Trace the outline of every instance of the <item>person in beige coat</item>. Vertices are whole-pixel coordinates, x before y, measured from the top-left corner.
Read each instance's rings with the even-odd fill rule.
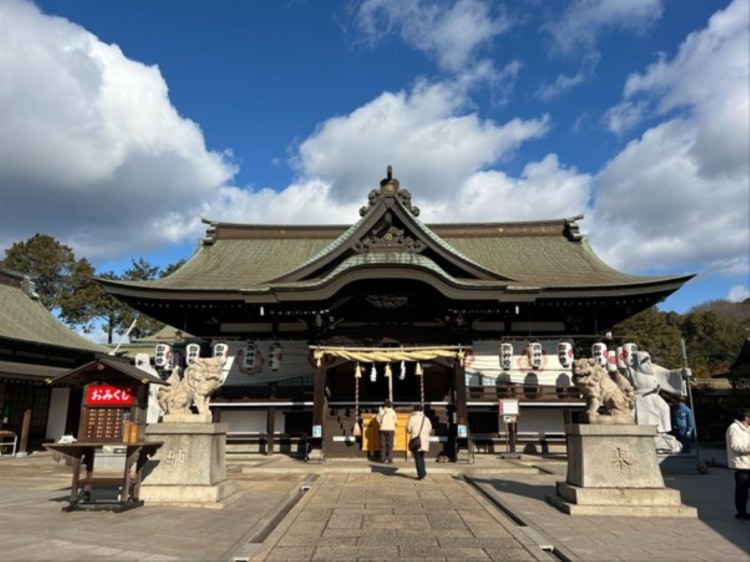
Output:
[[[393,453],[395,433],[397,422],[397,415],[390,400],[386,400],[384,406],[380,410],[376,418],[379,425],[380,445],[380,462],[385,463],[393,463]]]
[[[420,449],[412,452],[415,462],[418,480],[424,479],[426,475],[425,458],[425,453],[429,451],[430,441],[430,435],[433,429],[430,419],[424,414],[422,405],[417,405],[409,418],[406,429],[410,440],[418,436],[420,437],[421,444]]]
[[[739,519],[750,520],[750,515],[747,511],[747,505],[750,488],[750,409],[742,408],[736,412],[734,421],[728,428],[726,432],[726,442],[728,467],[734,471],[735,488],[734,499],[736,511],[735,517]]]

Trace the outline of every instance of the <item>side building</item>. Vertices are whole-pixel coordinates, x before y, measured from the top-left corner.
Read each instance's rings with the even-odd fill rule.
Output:
[[[106,349],[80,336],[56,319],[40,302],[32,281],[25,275],[0,267],[0,431],[10,432],[17,441],[16,452],[23,454],[44,441],[55,440],[64,434],[74,432],[78,425],[82,390],[65,385],[50,385],[46,381],[94,359],[97,353],[105,353]],[[6,447],[1,452],[7,454],[10,448]]]
[[[361,455],[360,438],[352,435],[354,419],[372,413],[389,396],[404,411],[414,402],[424,402],[440,437],[449,440],[465,432],[491,441],[505,438],[506,431],[498,412],[501,399],[519,401],[517,435],[543,446],[546,437],[559,437],[582,403],[569,378],[572,357],[583,350],[606,353],[605,333],[615,324],[659,302],[678,289],[693,276],[648,277],[625,274],[606,265],[594,253],[576,224],[582,217],[530,222],[427,225],[418,219],[419,210],[389,171],[388,176],[371,192],[356,224],[339,226],[255,225],[207,222],[208,230],[196,253],[177,271],[160,280],[136,282],[99,279],[108,292],[144,313],[192,335],[190,350],[183,340],[163,344],[155,365],[166,370],[200,348],[202,354],[212,354],[218,348],[230,357],[227,381],[212,403],[215,419],[229,422],[231,437],[263,440],[271,449],[319,431],[328,455]]]

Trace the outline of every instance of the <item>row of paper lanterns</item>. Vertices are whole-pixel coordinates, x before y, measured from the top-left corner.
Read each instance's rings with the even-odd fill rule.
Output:
[[[604,342],[596,342],[591,347],[592,356],[602,366],[607,367],[611,372],[620,369],[624,369],[628,366],[633,366],[637,356],[637,345],[633,343],[627,343],[615,350],[609,350]],[[538,369],[542,368],[544,351],[541,342],[530,342],[527,346],[526,353],[529,359],[529,364],[532,369]],[[557,346],[557,354],[560,365],[564,368],[571,368],[575,358],[572,344],[568,342],[560,342]],[[498,351],[500,367],[506,371],[511,369],[514,353],[514,345],[509,342],[500,342]]]
[[[172,348],[169,344],[162,343],[155,346],[154,364],[157,368],[168,370],[174,368],[174,356]],[[258,345],[254,342],[246,342],[244,349],[244,353],[242,357],[242,367],[249,370],[254,369],[257,364],[259,352]],[[274,341],[269,344],[268,357],[270,370],[275,371],[279,369],[283,360],[283,346],[279,341]],[[185,362],[188,366],[194,359],[200,357],[201,349],[200,345],[196,343],[190,343],[185,346]],[[213,345],[213,357],[221,357],[225,363],[229,356],[229,347],[227,343],[220,342]]]

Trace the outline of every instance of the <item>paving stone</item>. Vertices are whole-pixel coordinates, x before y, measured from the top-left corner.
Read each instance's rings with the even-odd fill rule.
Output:
[[[403,464],[393,473],[364,472],[370,464],[360,461],[340,461],[309,465],[280,455],[263,462],[264,472],[235,473],[240,491],[222,510],[149,505],[123,513],[85,512],[60,513],[67,501],[70,472],[47,456],[0,460],[0,560],[51,560],[95,560],[230,560],[230,547],[248,545],[247,533],[267,517],[286,495],[294,493],[313,471],[319,474],[309,491],[257,549],[266,559],[283,560],[335,559],[346,560],[443,560],[452,559],[533,560],[547,557],[538,549],[526,550],[524,544],[533,544],[518,526],[478,492],[447,471],[474,471],[478,485],[565,557],[575,560],[653,560],[750,562],[750,525],[732,517],[733,478],[729,470],[713,467],[708,475],[678,475],[664,479],[668,486],[680,490],[684,503],[698,508],[699,520],[624,517],[568,516],[547,503],[547,496],[555,493],[555,482],[565,479],[565,470],[540,474],[491,472],[505,462],[492,456],[479,457],[475,465],[443,465],[432,468],[426,481],[413,480],[413,466]],[[545,459],[535,458],[532,463],[545,463]],[[367,525],[368,517],[378,525]]]

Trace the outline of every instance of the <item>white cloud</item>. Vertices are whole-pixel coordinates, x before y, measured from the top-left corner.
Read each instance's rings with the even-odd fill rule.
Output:
[[[527,120],[515,119],[503,124],[481,119],[475,114],[464,112],[468,101],[463,88],[456,82],[432,83],[420,80],[410,92],[385,93],[350,114],[330,119],[319,126],[316,132],[300,144],[296,166],[301,177],[320,178],[333,183],[332,197],[338,200],[362,199],[362,194],[374,187],[372,178],[382,178],[386,165],[391,164],[404,186],[419,185],[422,198],[445,199],[472,174],[495,163],[526,141],[542,137],[547,132],[549,119],[545,116]]]
[[[727,296],[727,300],[734,302],[743,302],[748,299],[750,299],[750,288],[747,286],[738,285],[731,288]]]
[[[581,61],[578,71],[573,75],[559,74],[554,82],[542,84],[536,91],[536,96],[543,100],[547,101],[558,97],[573,88],[584,82],[592,77],[599,63],[601,56],[598,52],[593,52],[584,56]]]
[[[570,217],[580,213],[586,209],[591,187],[591,178],[587,175],[578,173],[575,169],[567,169],[561,166],[556,155],[551,154],[539,162],[533,162],[526,165],[517,179],[495,170],[473,173],[448,200],[425,206],[430,221],[441,222],[483,222],[536,220],[550,218]]]
[[[654,108],[654,115],[668,118],[633,141],[604,167],[597,179],[596,209],[592,228],[595,244],[609,263],[630,270],[685,268],[702,262],[706,269],[728,273],[748,270],[748,241],[750,237],[750,202],[748,198],[750,115],[750,63],[747,1],[737,0],[725,10],[714,15],[707,28],[689,35],[672,61],[664,57],[641,74],[634,74],[627,80],[625,102],[637,97],[638,103],[648,101]]]
[[[565,54],[569,54],[580,49],[589,50],[596,44],[599,34],[606,30],[615,29],[643,32],[661,17],[663,11],[662,0],[574,0],[560,16],[555,16],[553,20],[545,25],[545,30],[549,32],[556,50]]]
[[[354,14],[355,25],[363,42],[374,44],[393,34],[398,36],[408,45],[434,59],[442,69],[457,72],[473,61],[479,51],[496,37],[510,28],[510,22],[503,13],[493,14],[498,5],[482,0],[414,0],[405,2],[401,0],[363,0]]]
[[[196,224],[194,202],[206,198],[235,173],[232,165],[224,156],[207,150],[199,126],[179,115],[168,99],[167,87],[157,67],[150,67],[127,59],[117,46],[104,44],[86,30],[66,20],[42,15],[34,5],[16,0],[8,0],[0,4],[0,180],[3,190],[1,243],[4,248],[41,230],[76,248],[77,253],[93,260],[106,254],[130,252],[135,246],[147,251],[161,241],[143,227],[150,223],[167,232],[185,224]]]

